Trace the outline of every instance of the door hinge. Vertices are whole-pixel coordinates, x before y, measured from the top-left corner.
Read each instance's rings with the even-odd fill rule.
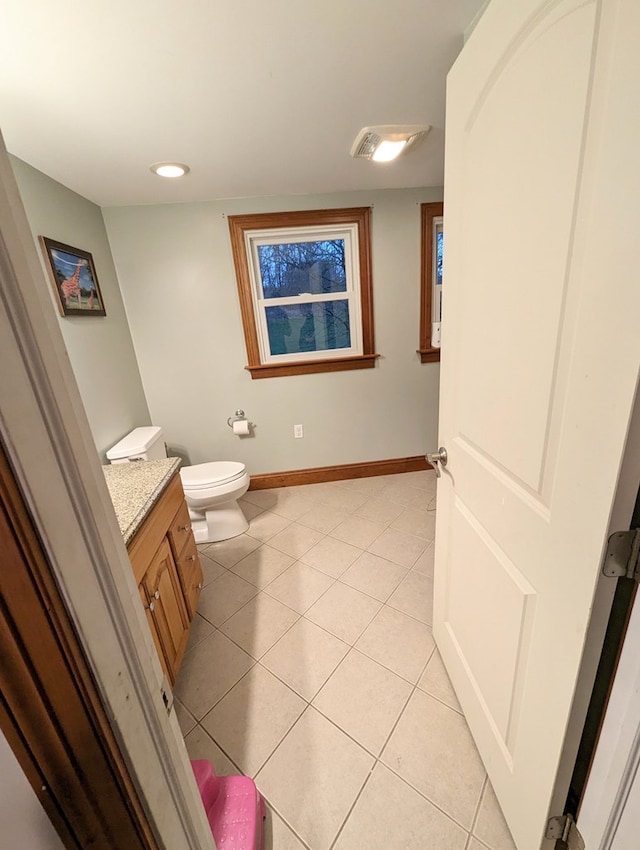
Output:
[[[563,816],[553,817],[548,821],[545,838],[562,842],[561,846],[567,850],[585,850],[585,843],[578,829],[572,816],[569,814]]]
[[[636,581],[640,581],[640,529],[633,529],[629,531],[617,532],[611,535],[608,541],[606,552],[602,567],[602,573],[609,577],[623,577],[630,578]]]

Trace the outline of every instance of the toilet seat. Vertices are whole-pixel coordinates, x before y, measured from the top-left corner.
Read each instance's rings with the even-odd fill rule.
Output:
[[[203,490],[209,487],[227,484],[239,479],[245,474],[246,468],[244,464],[238,462],[216,461],[184,467],[180,470],[180,476],[185,493],[197,490]]]

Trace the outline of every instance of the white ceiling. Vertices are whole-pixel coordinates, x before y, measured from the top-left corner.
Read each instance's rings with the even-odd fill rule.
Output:
[[[0,35],[0,126],[8,151],[101,206],[193,201],[237,197],[442,185],[445,76],[462,46],[463,34],[485,2],[479,0],[197,0],[2,0]],[[351,158],[348,152],[357,133],[365,125],[426,122],[434,126],[426,140],[393,164],[379,164]],[[148,171],[151,162],[174,160],[190,164],[191,174],[177,182],[159,178]]]

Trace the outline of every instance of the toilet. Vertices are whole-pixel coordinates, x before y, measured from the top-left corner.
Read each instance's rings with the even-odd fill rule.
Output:
[[[180,476],[196,543],[211,543],[232,538],[245,532],[249,525],[237,501],[249,488],[249,476],[243,463],[228,461],[215,461],[180,468]],[[146,426],[135,429],[105,453],[111,464],[166,458],[166,447],[162,437],[162,428],[155,426]]]

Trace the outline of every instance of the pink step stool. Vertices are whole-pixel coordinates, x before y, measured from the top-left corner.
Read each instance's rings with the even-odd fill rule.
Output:
[[[253,780],[244,776],[216,776],[211,763],[205,760],[190,761],[213,835],[217,850],[263,850],[263,823],[266,813],[264,802]]]

